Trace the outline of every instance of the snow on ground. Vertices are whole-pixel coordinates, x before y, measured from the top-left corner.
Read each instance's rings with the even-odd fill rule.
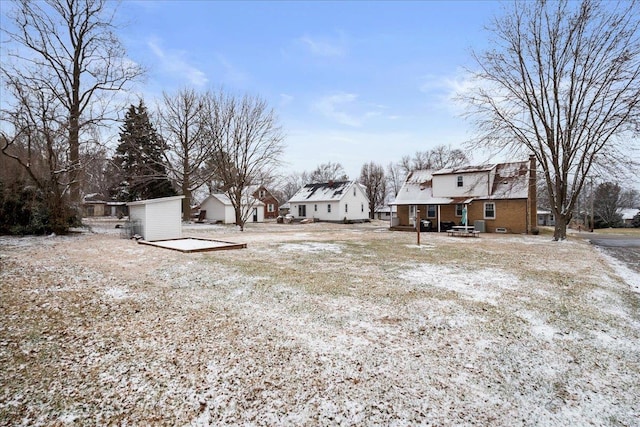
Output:
[[[252,225],[242,234],[232,227],[191,227],[189,232],[208,238],[248,242],[247,250],[187,254],[138,244],[94,225],[93,232],[74,237],[0,238],[0,420],[9,425],[131,424],[136,425],[506,425],[636,425],[639,418],[640,322],[637,293],[631,292],[620,267],[580,240],[557,244],[542,236],[483,236],[479,239],[458,239],[426,232],[419,250],[412,233],[391,233],[378,223],[349,226],[317,223],[305,225]]]

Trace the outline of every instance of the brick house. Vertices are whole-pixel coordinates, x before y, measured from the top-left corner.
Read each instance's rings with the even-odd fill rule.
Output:
[[[434,231],[443,231],[453,225],[460,225],[464,208],[467,208],[468,224],[483,232],[529,233],[536,227],[536,158],[532,155],[528,161],[449,168],[436,171],[422,170],[411,172],[391,205],[397,206],[397,215],[391,221],[391,229],[414,229],[418,220]]]
[[[264,203],[264,219],[275,219],[279,214],[279,201],[265,186],[261,185],[254,189],[253,189],[252,193],[253,197],[263,203]]]

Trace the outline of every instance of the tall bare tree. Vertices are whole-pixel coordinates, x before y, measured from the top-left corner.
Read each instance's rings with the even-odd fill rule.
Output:
[[[326,162],[328,163],[323,163],[317,166],[317,168],[309,174],[309,178],[311,183],[319,183],[331,181],[345,181],[349,179],[342,165],[338,162],[335,163],[331,162]]]
[[[469,160],[465,153],[460,149],[455,149],[450,146],[443,145],[439,145],[428,151],[417,151],[413,157],[407,155],[402,157],[399,166],[405,176],[411,172],[417,170],[437,170],[445,168],[456,167],[468,164]]]
[[[360,183],[365,186],[367,196],[369,200],[370,218],[373,219],[375,215],[375,210],[385,202],[387,191],[387,184],[384,169],[384,167],[372,161],[363,165],[361,169]]]
[[[219,179],[223,184],[225,191],[235,211],[236,223],[242,231],[251,212],[253,197],[247,190],[249,186],[257,184],[266,176],[270,175],[281,163],[280,157],[284,150],[282,129],[278,124],[275,112],[267,106],[267,102],[258,97],[246,95],[242,97],[231,96],[221,91],[208,98],[209,119],[207,124],[209,136],[213,144],[213,156]]]
[[[403,171],[399,163],[390,162],[387,166],[387,173],[386,173],[389,192],[392,193],[392,197],[396,197],[406,177],[406,175]]]
[[[600,168],[612,169],[630,165],[630,146],[637,142],[634,138],[640,128],[640,9],[638,1],[613,3],[590,0],[575,2],[564,0],[555,2],[539,0],[535,2],[514,2],[513,7],[504,16],[496,18],[490,27],[492,48],[474,55],[480,68],[475,75],[478,81],[473,90],[460,96],[468,102],[470,116],[475,119],[479,133],[475,144],[522,155],[533,153],[542,170],[555,220],[554,240],[566,239],[566,227],[571,217],[578,196],[585,183],[585,178]]]
[[[42,1],[18,0],[8,14],[11,22],[11,27],[2,27],[10,42],[5,48],[8,59],[0,67],[3,76],[8,84],[19,85],[34,91],[44,91],[63,108],[67,138],[66,148],[66,169],[72,203],[79,203],[82,166],[80,162],[82,136],[85,129],[101,122],[108,114],[107,108],[111,105],[103,96],[118,91],[143,73],[142,69],[126,58],[124,49],[114,31],[114,11],[111,6],[115,3],[105,0],[50,0]]]
[[[170,174],[179,186],[184,197],[182,204],[183,220],[189,220],[192,192],[210,182],[212,175],[217,171],[213,168],[207,168],[206,163],[213,157],[213,142],[209,137],[206,124],[208,119],[207,108],[208,102],[205,98],[210,94],[198,94],[192,89],[184,89],[174,94],[163,93],[163,102],[158,107],[159,130],[168,148],[166,152],[166,159],[170,167]]]

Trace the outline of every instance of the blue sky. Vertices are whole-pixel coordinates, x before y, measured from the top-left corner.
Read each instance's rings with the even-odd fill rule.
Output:
[[[482,27],[502,9],[499,2],[444,1],[379,2],[375,1],[331,2],[264,1],[230,2],[204,1],[129,1],[121,3],[118,19],[127,25],[119,31],[131,59],[149,67],[147,80],[136,88],[149,105],[164,91],[171,93],[186,87],[198,89],[222,89],[239,94],[248,93],[261,96],[274,108],[286,135],[285,171],[310,171],[323,162],[340,162],[352,179],[357,178],[364,163],[372,161],[385,165],[406,155],[442,144],[460,148],[472,129],[460,116],[460,110],[450,97],[464,83],[464,67],[473,66],[469,50],[483,48],[487,37]],[[476,155],[474,161],[486,160]]]

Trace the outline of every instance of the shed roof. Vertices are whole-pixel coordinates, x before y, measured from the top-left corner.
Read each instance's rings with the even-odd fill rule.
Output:
[[[134,206],[151,204],[158,203],[166,202],[174,200],[180,200],[184,198],[186,196],[182,195],[178,195],[180,196],[162,197],[164,198],[149,199],[137,201],[129,202],[126,204],[129,206]]]

